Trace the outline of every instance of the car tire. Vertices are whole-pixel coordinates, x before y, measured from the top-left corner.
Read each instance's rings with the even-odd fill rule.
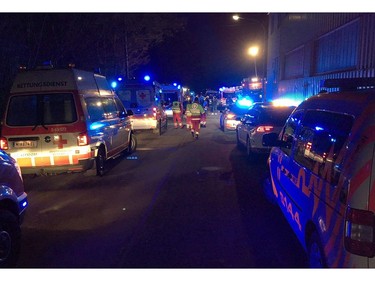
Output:
[[[326,268],[327,264],[325,259],[324,250],[318,234],[315,230],[311,235],[308,241],[307,249],[309,266],[311,268]]]
[[[243,147],[243,146],[239,139],[238,131],[236,129],[236,140],[237,148],[242,149]]]
[[[5,210],[0,210],[0,268],[4,268],[15,267],[18,259],[20,249],[21,237],[21,231],[19,223],[17,218],[14,214],[9,211]]]
[[[251,160],[252,156],[253,158],[253,153],[251,147],[250,139],[251,138],[247,137],[246,144],[246,154],[247,158]]]
[[[97,176],[103,177],[102,176],[104,175],[105,171],[105,163],[106,159],[105,154],[105,149],[102,147],[100,147],[98,151],[98,153],[96,159],[96,172]]]
[[[131,133],[130,138],[130,143],[127,150],[127,153],[130,154],[135,151],[136,151],[137,143],[137,139],[135,134],[133,133]]]
[[[156,128],[155,128],[153,132],[156,134],[158,134],[160,136],[162,133],[162,123],[160,118],[157,122]]]

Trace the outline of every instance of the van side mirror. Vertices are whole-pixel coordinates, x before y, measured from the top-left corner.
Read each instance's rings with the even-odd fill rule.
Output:
[[[128,109],[127,112],[128,117],[129,116],[134,115],[134,112],[132,110]]]

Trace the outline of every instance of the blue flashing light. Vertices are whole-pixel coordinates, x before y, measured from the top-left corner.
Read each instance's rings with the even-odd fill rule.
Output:
[[[176,88],[177,84],[178,83],[173,83],[173,87],[174,85]]]
[[[322,131],[325,129],[321,128],[323,127],[317,126],[315,128],[316,131]]]
[[[251,107],[253,105],[253,101],[248,97],[244,97],[244,98],[237,100],[237,103],[239,107]]]
[[[117,82],[116,81],[112,81],[111,84],[111,86],[113,89],[117,87]]]
[[[272,101],[274,105],[279,106],[298,106],[302,101],[302,100],[290,98],[280,98]]]
[[[117,79],[120,83],[123,79],[122,77],[118,77]]]
[[[96,123],[92,123],[90,126],[90,130],[94,130],[102,128],[104,125],[105,124],[101,123],[95,122]]]
[[[149,75],[145,75],[144,78],[145,81],[150,81],[151,77]]]

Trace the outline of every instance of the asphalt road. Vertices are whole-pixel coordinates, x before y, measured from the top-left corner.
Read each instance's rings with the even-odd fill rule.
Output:
[[[29,208],[22,226],[22,248],[17,268],[185,268],[306,268],[305,254],[278,208],[269,202],[263,192],[262,183],[267,175],[266,156],[249,161],[241,150],[236,147],[235,133],[219,130],[219,116],[208,116],[207,127],[201,129],[200,139],[195,141],[186,129],[174,129],[170,122],[167,130],[160,136],[149,132],[137,132],[138,146],[134,153],[109,162],[107,172],[102,178],[83,173],[33,177],[27,176],[24,180],[29,199]]]

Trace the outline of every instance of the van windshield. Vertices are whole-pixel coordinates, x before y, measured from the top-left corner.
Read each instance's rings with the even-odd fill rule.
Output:
[[[10,126],[29,126],[46,125],[65,124],[75,122],[77,119],[77,115],[73,97],[71,93],[52,93],[50,94],[35,94],[15,96],[11,97],[7,111],[6,124]]]

